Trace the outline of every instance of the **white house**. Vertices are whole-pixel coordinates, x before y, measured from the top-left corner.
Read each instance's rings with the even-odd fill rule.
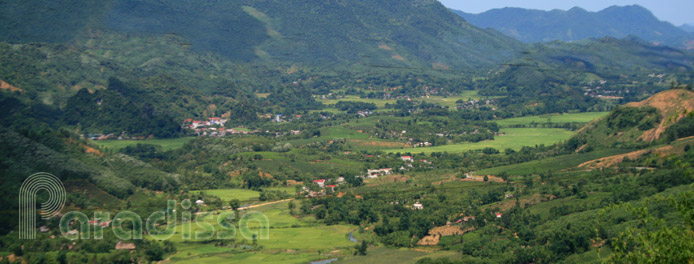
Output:
[[[204,206],[205,204],[203,200],[198,200],[194,203],[196,203],[196,205],[200,206]]]
[[[312,181],[315,183],[320,187],[323,188],[325,184],[325,179],[319,179],[317,180]]]
[[[415,210],[419,210],[423,209],[423,205],[418,201],[415,203],[414,203],[412,208]]]
[[[409,162],[413,161],[413,158],[410,156],[401,156],[401,159],[404,161]]]
[[[370,178],[376,178],[380,176],[392,174],[392,169],[390,168],[384,168],[382,169],[367,170],[367,177]]]

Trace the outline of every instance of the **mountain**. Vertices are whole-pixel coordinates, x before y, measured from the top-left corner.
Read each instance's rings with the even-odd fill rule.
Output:
[[[554,40],[571,41],[608,36],[619,38],[633,35],[653,43],[664,44],[676,47],[694,48],[694,35],[687,32],[667,22],[661,21],[657,18],[646,8],[636,5],[629,6],[612,6],[598,12],[589,12],[576,6],[568,11],[558,10],[546,11],[517,8],[510,8],[494,9],[478,14],[471,14],[456,10],[452,10],[472,24],[484,28],[494,28],[509,36],[513,37],[524,42],[545,42]]]
[[[690,24],[684,24],[679,27],[685,31],[692,33],[694,33],[694,25]]]
[[[479,90],[480,94],[494,96],[502,95],[507,97],[498,100],[503,108],[513,105],[534,105],[530,113],[539,114],[578,109],[582,111],[606,111],[603,109],[590,108],[600,104],[598,99],[610,98],[627,102],[638,100],[668,88],[669,83],[668,79],[674,78],[681,82],[688,83],[691,77],[690,72],[694,63],[694,56],[687,52],[665,46],[656,46],[636,38],[617,39],[610,37],[599,38],[568,43],[559,41],[532,44],[525,50],[520,58],[510,62],[499,68]],[[529,111],[526,106],[520,108]]]
[[[588,151],[593,149],[614,148],[632,149],[645,147],[655,143],[671,142],[678,139],[694,136],[694,115],[690,113],[694,112],[694,91],[682,89],[671,89],[656,94],[640,102],[634,102],[618,107],[605,117],[587,125],[576,133],[567,143],[570,147],[579,151],[583,150]]]
[[[201,54],[210,53],[221,55],[236,62],[332,67],[365,66],[411,67],[443,69],[468,68],[498,63],[513,56],[522,44],[495,31],[481,29],[471,25],[450,12],[437,1],[433,0],[328,1],[312,0],[267,1],[263,0],[221,1],[92,0],[88,1],[66,0],[53,1],[32,0],[28,1],[1,1],[0,7],[3,11],[0,21],[0,41],[15,43],[64,43],[97,38],[104,33],[166,35],[180,36],[182,44]]]

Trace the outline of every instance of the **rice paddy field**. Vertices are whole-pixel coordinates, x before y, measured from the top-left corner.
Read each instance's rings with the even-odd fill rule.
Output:
[[[576,113],[554,114],[534,116],[530,116],[515,118],[504,119],[496,121],[497,124],[502,127],[506,127],[516,125],[529,125],[533,123],[541,124],[552,123],[587,123],[593,120],[606,116],[610,112],[585,112],[581,113]]]
[[[479,96],[477,91],[466,91],[456,96],[436,96],[420,97],[410,98],[413,100],[417,100],[429,103],[438,104],[449,108],[450,109],[455,109],[457,100],[461,100],[465,101],[470,99],[475,100],[489,99],[498,98],[498,96]],[[395,104],[398,99],[381,99],[361,98],[358,96],[348,95],[343,98],[337,99],[319,99],[320,102],[326,105],[334,105],[341,101],[373,103],[379,108],[383,108],[387,104]]]
[[[238,199],[240,201],[245,201],[258,200],[260,193],[259,191],[250,190],[248,189],[209,189],[207,190],[200,190],[194,192],[201,192],[210,195],[216,196],[225,201],[230,201],[234,199]],[[295,187],[273,187],[271,188],[266,188],[264,190],[285,192],[291,195],[295,193]]]
[[[399,152],[403,153],[407,152],[412,153],[424,153],[441,152],[458,153],[473,150],[483,149],[489,147],[497,149],[501,151],[508,148],[518,150],[524,146],[547,145],[551,145],[569,139],[574,132],[568,130],[556,128],[505,128],[500,130],[502,135],[496,136],[494,140],[485,141],[473,143],[452,144],[440,146],[415,148],[407,148],[383,149],[384,152],[395,153]]]
[[[356,243],[350,241],[347,234],[357,227],[350,225],[318,225],[313,217],[296,218],[289,214],[288,202],[281,202],[269,205],[253,208],[254,213],[248,213],[253,216],[249,218],[242,217],[234,229],[220,227],[216,218],[225,215],[233,215],[231,211],[219,212],[211,212],[198,215],[197,221],[212,227],[219,234],[223,234],[225,239],[230,239],[236,241],[236,246],[223,246],[215,243],[220,239],[188,240],[183,239],[184,234],[192,236],[196,233],[206,233],[205,229],[200,224],[189,222],[175,226],[176,233],[170,239],[176,246],[179,251],[163,263],[257,263],[261,262],[282,263],[306,263],[311,261],[331,258],[329,254],[345,255],[349,254]],[[252,232],[258,232],[259,236],[257,243],[258,247],[251,248]],[[258,220],[262,220],[266,216],[268,228],[261,231]],[[248,225],[249,229],[241,228]],[[267,237],[262,236],[266,233]]]

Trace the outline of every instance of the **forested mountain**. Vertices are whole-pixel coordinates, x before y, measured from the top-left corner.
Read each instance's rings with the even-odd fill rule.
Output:
[[[356,64],[390,66],[413,66],[427,68],[460,68],[494,64],[512,57],[520,47],[519,43],[492,30],[485,30],[472,26],[450,12],[436,0],[380,1],[261,1],[257,0],[227,1],[207,0],[203,1],[105,0],[76,1],[66,0],[49,2],[33,0],[29,1],[2,1],[0,7],[6,15],[0,16],[0,40],[13,43],[41,42],[68,43],[76,38],[92,37],[100,31],[127,33],[170,34],[182,36],[184,44],[201,53],[211,52],[222,55],[236,62],[255,62],[301,64],[308,66],[352,66]]]
[[[667,22],[661,21],[657,18],[647,9],[637,5],[629,6],[613,6],[597,12],[590,12],[578,7],[566,11],[562,10],[545,11],[517,8],[510,8],[494,9],[478,14],[471,14],[456,10],[452,10],[472,24],[484,28],[494,28],[509,36],[513,37],[524,42],[544,42],[556,40],[569,41],[575,41],[590,38],[599,38],[607,36],[618,38],[634,35],[653,43],[665,44],[675,47],[681,47],[694,48],[690,41],[694,40],[694,35]]]
[[[694,26],[691,24],[684,24],[680,26],[680,28],[688,32],[694,33]]]
[[[668,47],[656,46],[635,38],[617,39],[605,36],[605,38],[566,43],[558,41],[533,44],[523,53],[522,57],[505,65],[485,83],[480,88],[480,93],[488,95],[510,95],[500,100],[502,104],[527,103],[536,104],[536,107],[520,111],[538,111],[535,113],[558,112],[574,109],[588,110],[598,102],[597,97],[619,99],[623,102],[639,100],[646,96],[667,88],[664,80],[675,77],[682,81],[688,80],[694,63],[694,57],[690,53]]]

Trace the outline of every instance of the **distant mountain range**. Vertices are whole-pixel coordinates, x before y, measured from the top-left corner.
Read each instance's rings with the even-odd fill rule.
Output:
[[[680,28],[688,32],[694,33],[694,25],[690,24],[684,24],[680,26]]]
[[[471,14],[456,10],[451,10],[472,24],[484,28],[493,28],[507,35],[527,43],[538,42],[544,42],[556,40],[567,41],[575,41],[590,38],[599,38],[607,36],[621,38],[631,35],[636,36],[650,42],[658,44],[664,44],[675,47],[694,49],[694,34],[687,32],[685,28],[679,28],[667,22],[661,21],[657,18],[646,8],[636,5],[629,6],[613,6],[597,12],[589,12],[576,6],[568,11],[558,10],[546,11],[516,8],[493,9],[479,14]]]

